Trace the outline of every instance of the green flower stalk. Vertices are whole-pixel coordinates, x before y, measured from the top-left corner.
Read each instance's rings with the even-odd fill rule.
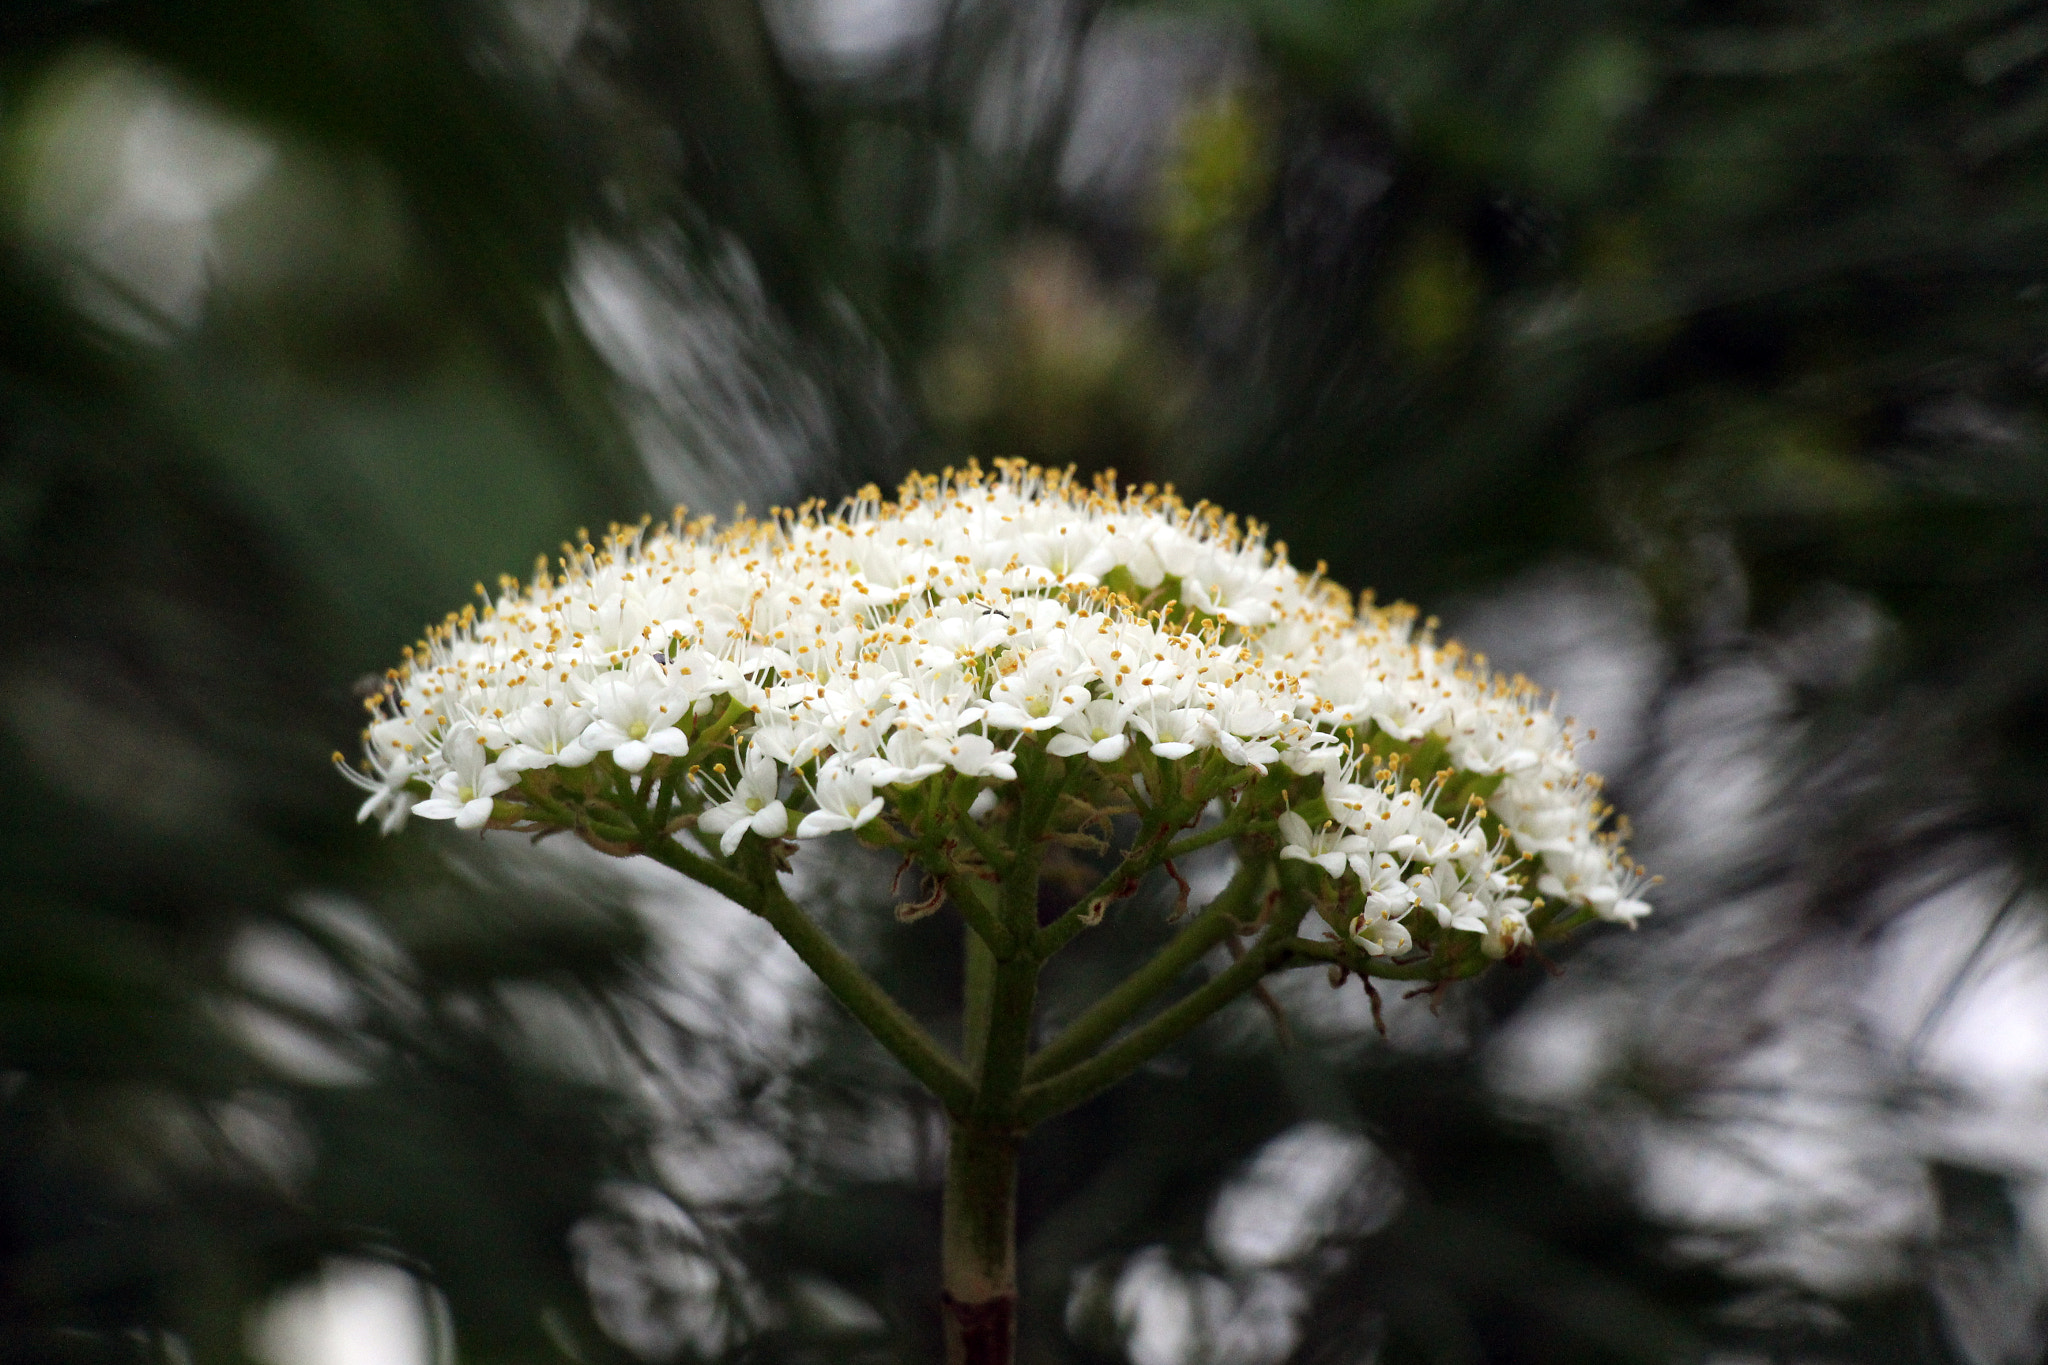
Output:
[[[1597,918],[1632,923],[1649,910],[1592,778],[1538,689],[1418,630],[1411,608],[1374,606],[1289,566],[1283,548],[1207,506],[1009,463],[909,480],[891,503],[871,489],[834,511],[811,507],[715,531],[708,521],[619,529],[436,627],[391,675],[365,736],[362,816],[395,831],[411,816],[516,832],[572,831],[607,854],[652,857],[767,919],[843,1005],[937,1098],[951,1121],[943,1257],[949,1349],[958,1362],[1008,1362],[1015,1336],[1015,1153],[1031,1127],[1098,1094],[1276,971],[1322,964],[1333,974],[1440,984],[1468,977]],[[781,877],[809,840],[843,835],[893,852],[925,873],[930,894],[896,911],[905,920],[949,907],[964,921],[966,1002],[961,1056],[940,1045],[786,894]],[[1198,849],[1228,844],[1236,875],[1151,961],[1047,1040],[1033,1029],[1039,971],[1156,873]],[[1040,857],[1051,844],[1101,849],[1102,879],[1057,915],[1040,915]],[[1187,970],[1220,945],[1233,948],[1232,965],[1160,1008]]]

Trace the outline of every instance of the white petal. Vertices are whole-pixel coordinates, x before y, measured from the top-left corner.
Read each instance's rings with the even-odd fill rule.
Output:
[[[630,737],[622,728],[604,720],[598,720],[586,728],[578,738],[578,743],[594,751],[606,751],[628,741]]]
[[[675,757],[685,755],[690,747],[690,738],[678,729],[671,727],[649,733],[644,742],[652,752],[666,756]]]
[[[1129,742],[1127,736],[1118,734],[1101,740],[1088,750],[1088,755],[1091,760],[1101,763],[1110,763],[1119,760],[1126,750]]]
[[[845,816],[834,811],[816,810],[805,815],[798,825],[795,836],[799,839],[807,839],[819,837],[853,827],[853,823]],[[880,804],[879,797],[875,803],[878,808]]]

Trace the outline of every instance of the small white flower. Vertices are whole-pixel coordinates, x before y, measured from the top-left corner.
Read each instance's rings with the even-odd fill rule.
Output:
[[[1448,861],[1467,843],[1464,833],[1430,810],[1424,809],[1414,817],[1408,833],[1388,841],[1388,849],[1406,859],[1432,863]]]
[[[1349,929],[1352,939],[1369,954],[1376,957],[1403,954],[1413,947],[1411,932],[1397,920],[1377,917],[1367,912],[1354,917]]]
[[[835,766],[821,769],[814,793],[818,809],[805,815],[797,827],[796,836],[801,839],[813,838],[843,830],[861,828],[875,818],[884,807],[884,798],[874,795],[871,783],[859,776]]]
[[[720,838],[720,852],[730,857],[739,847],[748,831],[769,839],[780,838],[789,828],[788,812],[779,797],[780,771],[774,760],[765,753],[750,747],[739,761],[742,770],[726,796],[699,816],[699,828]]]
[[[1054,729],[1091,700],[1081,659],[1062,657],[1064,650],[1046,649],[997,679],[990,693],[985,723],[996,728],[1031,732]]]
[[[500,766],[510,773],[551,767],[574,768],[587,764],[595,753],[580,741],[592,718],[591,713],[571,705],[564,699],[549,695],[521,708],[503,727],[514,744],[499,759]]]
[[[1327,824],[1320,830],[1312,830],[1305,819],[1293,811],[1286,811],[1278,819],[1278,828],[1284,842],[1279,856],[1284,860],[1296,860],[1311,863],[1333,877],[1343,877],[1352,852],[1363,850],[1358,841],[1335,825]]]
[[[1129,709],[1112,700],[1095,700],[1067,714],[1061,721],[1061,732],[1048,742],[1047,751],[1053,755],[1063,757],[1082,755],[1097,763],[1113,763],[1122,757],[1130,742],[1123,728]]]
[[[1521,742],[1521,735],[1510,731],[1522,731],[1524,727],[1487,714],[1476,714],[1450,737],[1449,753],[1461,768],[1480,773],[1514,773],[1536,767],[1541,755]]]
[[[1399,919],[1418,903],[1417,892],[1403,879],[1404,865],[1388,854],[1365,854],[1353,853],[1350,857],[1351,866],[1357,873],[1366,896],[1367,913],[1383,918]]]
[[[427,819],[451,819],[462,829],[479,829],[492,817],[495,796],[513,786],[515,782],[491,761],[483,737],[474,726],[465,724],[453,728],[441,747],[447,767],[435,783],[432,796],[415,804],[411,812]]]
[[[416,802],[415,796],[404,789],[414,770],[411,764],[403,761],[393,763],[379,770],[373,759],[370,772],[363,772],[349,766],[338,752],[334,757],[335,766],[347,780],[368,794],[357,810],[358,823],[375,816],[379,819],[381,833],[390,834],[401,828]]]
[[[1254,699],[1234,694],[1227,694],[1217,702],[1215,709],[1202,715],[1201,723],[1214,746],[1233,764],[1250,768],[1263,775],[1268,764],[1278,761],[1279,752],[1270,739],[1280,727],[1282,716]]]
[[[920,644],[914,659],[919,666],[934,671],[962,668],[1004,641],[1006,622],[1001,615],[972,604],[950,602],[919,623],[916,634]]]
[[[1583,898],[1604,920],[1626,924],[1632,928],[1638,920],[1649,913],[1650,907],[1639,893],[1653,881],[1640,871],[1631,868],[1617,869],[1603,859],[1597,871],[1587,879],[1581,890]]]
[[[1014,752],[996,749],[992,741],[981,735],[964,734],[945,741],[927,741],[926,752],[963,776],[992,778],[1003,781],[1015,781],[1016,773],[1012,763]]]
[[[1364,834],[1388,804],[1386,795],[1377,788],[1350,781],[1325,782],[1324,801],[1336,821],[1354,834]]]
[[[1413,903],[1434,915],[1441,927],[1449,927],[1458,911],[1455,906],[1464,888],[1464,875],[1456,865],[1444,862],[1407,877],[1406,883],[1413,895]]]
[[[1350,749],[1339,737],[1324,731],[1310,729],[1297,741],[1291,742],[1279,755],[1290,771],[1300,776],[1321,775],[1327,780],[1341,772],[1351,757]]]
[[[925,753],[923,737],[914,730],[904,727],[893,732],[884,743],[879,753],[857,761],[854,768],[875,786],[912,786],[944,770],[945,764],[932,759]]]
[[[1149,740],[1151,752],[1156,756],[1171,760],[1185,757],[1211,741],[1212,735],[1205,712],[1197,708],[1161,705],[1158,695],[1132,709],[1129,723]]]
[[[1527,906],[1526,901],[1515,905],[1496,907],[1481,930],[1481,948],[1487,957],[1498,960],[1532,944],[1534,937],[1523,912]]]
[[[1368,821],[1363,833],[1375,849],[1390,852],[1405,859],[1414,857],[1421,852],[1422,841],[1413,833],[1419,821],[1428,813],[1428,803],[1418,789],[1412,788],[1395,793],[1384,802]]]
[[[578,689],[597,716],[579,735],[581,746],[594,752],[612,752],[614,762],[627,773],[639,773],[656,754],[675,757],[689,752],[689,736],[674,727],[688,714],[690,703],[682,689],[669,686],[659,673],[644,665],[629,672],[610,672],[592,683],[582,684]]]

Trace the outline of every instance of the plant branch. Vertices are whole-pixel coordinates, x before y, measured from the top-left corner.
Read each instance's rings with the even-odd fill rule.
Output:
[[[1166,850],[1163,860],[1178,860],[1190,853],[1234,837],[1241,832],[1249,822],[1248,811],[1242,815],[1235,812],[1218,824],[1174,842]]]
[[[983,897],[978,878],[946,856],[943,848],[912,855],[927,872],[939,879],[962,918],[973,932],[987,945],[999,960],[1006,960],[1018,954],[1019,943],[996,910]]]
[[[1254,857],[1243,862],[1227,887],[1154,958],[1087,1009],[1031,1060],[1024,1073],[1028,1083],[1042,1080],[1086,1058],[1194,963],[1239,928],[1247,910],[1266,878],[1266,859]]]
[[[975,1088],[961,1068],[894,999],[786,895],[764,847],[758,845],[756,878],[751,879],[682,847],[671,837],[647,845],[647,852],[668,866],[725,895],[765,918],[848,1011],[952,1113],[965,1114],[974,1104]]]
[[[1031,943],[1031,953],[1041,961],[1049,959],[1092,922],[1090,907],[1099,903],[1104,906],[1135,889],[1138,881],[1165,857],[1160,847],[1168,825],[1149,812],[1129,852],[1119,865],[1057,919],[1036,932]]]
[[[1130,1073],[1260,981],[1292,937],[1308,907],[1293,897],[1239,961],[1101,1053],[1039,1083],[1027,1085],[1019,1099],[1018,1120],[1026,1128],[1074,1107]]]
[[[1034,1019],[1038,976],[1042,963],[1032,955],[1021,952],[996,964],[990,987],[989,1020],[982,1051],[970,1063],[977,1090],[974,1117],[983,1124],[1005,1125],[1010,1121],[1023,1081]],[[1027,943],[1035,925],[1039,874],[1037,838],[1038,824],[1027,811],[1020,822],[1019,842],[1001,887],[1001,914],[1006,928],[1018,943]]]
[[[953,822],[953,827],[962,834],[988,864],[991,870],[999,874],[1007,873],[1012,858],[1006,855],[999,843],[971,817],[963,812]]]
[[[1436,980],[1441,974],[1441,965],[1430,958],[1419,962],[1397,963],[1348,949],[1334,940],[1315,940],[1297,937],[1281,946],[1280,954],[1272,966],[1280,970],[1323,964],[1336,965],[1358,975],[1394,980]]]

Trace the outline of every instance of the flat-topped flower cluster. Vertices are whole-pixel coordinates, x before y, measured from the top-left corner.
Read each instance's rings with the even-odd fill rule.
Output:
[[[943,807],[949,818],[992,823],[1023,781],[1060,782],[1074,825],[1196,794],[1197,812],[1316,870],[1332,923],[1375,958],[1470,933],[1489,958],[1515,953],[1543,926],[1598,917],[1631,923],[1649,910],[1592,778],[1575,763],[1571,736],[1536,690],[1418,629],[1412,609],[1375,607],[1289,565],[1282,548],[1208,507],[1008,463],[908,481],[893,503],[870,491],[833,511],[811,508],[714,531],[708,521],[618,530],[435,628],[392,675],[366,734],[363,817],[452,819],[459,827],[560,825],[591,792],[660,790],[662,818],[730,859],[750,836],[773,842],[857,829],[878,842]]]

